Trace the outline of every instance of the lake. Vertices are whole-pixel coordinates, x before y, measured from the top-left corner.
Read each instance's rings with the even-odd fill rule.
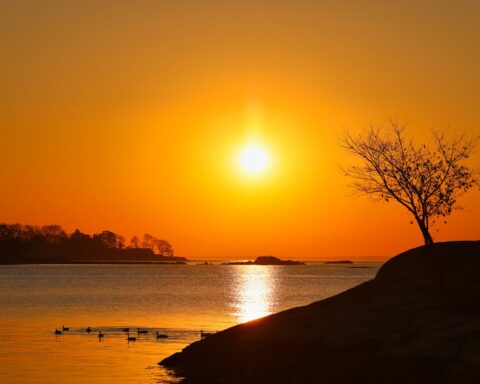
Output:
[[[200,331],[216,331],[282,310],[326,298],[373,278],[380,267],[379,263],[361,263],[338,265],[311,263],[303,266],[205,265],[192,263],[185,265],[26,265],[0,266],[0,383],[163,383],[176,382],[174,378],[156,363],[201,337]],[[63,325],[71,329],[56,337],[53,331]],[[135,342],[127,342],[126,327],[133,329],[130,335],[138,338]],[[156,340],[155,334],[157,330],[169,338]],[[137,327],[149,333],[137,335]],[[106,334],[102,340],[98,338],[99,330]],[[91,333],[86,332],[87,327],[93,328]]]

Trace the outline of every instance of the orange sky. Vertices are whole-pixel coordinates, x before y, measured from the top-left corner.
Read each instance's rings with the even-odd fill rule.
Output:
[[[59,223],[70,231],[77,228],[90,233],[107,228],[128,236],[149,232],[170,240],[178,254],[193,258],[251,257],[264,254],[303,259],[316,258],[389,256],[423,242],[420,233],[400,206],[372,203],[368,198],[351,198],[348,183],[338,167],[352,160],[338,147],[338,136],[347,128],[355,130],[393,117],[410,122],[410,133],[420,141],[426,139],[432,128],[451,126],[453,130],[480,134],[480,3],[476,1],[244,1],[240,2],[204,1],[9,1],[0,4],[0,221],[36,224]],[[464,211],[455,213],[434,235],[437,240],[478,239],[480,224],[480,192],[476,189],[463,198]],[[269,150],[272,165],[263,175],[245,176],[234,160],[236,153],[253,136]],[[480,164],[479,149],[472,162]]]

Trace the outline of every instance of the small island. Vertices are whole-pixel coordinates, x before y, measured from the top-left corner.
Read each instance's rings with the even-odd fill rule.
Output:
[[[272,256],[258,256],[254,261],[238,262],[229,262],[222,264],[225,265],[261,265],[265,266],[270,265],[305,265],[305,263],[299,261],[289,260],[282,260],[276,257]]]

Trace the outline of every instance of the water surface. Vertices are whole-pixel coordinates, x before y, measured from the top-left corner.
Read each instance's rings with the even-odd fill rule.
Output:
[[[34,265],[0,266],[0,383],[165,383],[173,380],[164,369],[157,366],[157,362],[198,339],[200,330],[216,331],[288,308],[307,304],[333,295],[372,278],[377,272],[379,264],[355,264],[356,268],[346,265],[325,265],[318,262],[302,266],[142,265]],[[127,343],[124,327],[147,329],[150,333],[139,335],[137,341]],[[57,337],[52,332],[63,325],[69,326],[71,330]],[[153,333],[158,330],[170,337],[157,340]],[[106,334],[101,342],[97,336],[99,330]],[[88,326],[94,330],[89,334],[85,331]]]

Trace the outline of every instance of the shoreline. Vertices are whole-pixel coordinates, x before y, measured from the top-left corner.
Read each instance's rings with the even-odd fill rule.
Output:
[[[188,263],[185,261],[117,261],[73,261],[69,262],[65,261],[59,262],[29,262],[7,263],[0,263],[0,265],[123,265],[137,265],[135,264],[144,265],[185,265]]]
[[[244,262],[243,263],[231,262],[223,259],[219,260],[213,259],[208,260],[204,259],[200,260],[193,259],[189,259],[185,261],[150,261],[146,260],[144,261],[140,260],[136,261],[62,261],[40,262],[35,261],[27,262],[14,262],[10,263],[0,262],[0,265],[58,265],[62,264],[67,265],[86,264],[90,264],[94,265],[99,264],[158,264],[181,265],[203,266],[206,265],[213,266],[246,265],[269,266],[291,266],[288,264],[274,264],[266,265]],[[323,265],[328,267],[332,266],[333,267],[337,266],[351,268],[369,268],[366,266],[352,266],[351,264],[335,263],[327,263],[323,261],[311,260],[301,261],[302,264],[294,264],[297,265]],[[373,260],[374,261],[356,261],[352,264],[383,264],[386,262]],[[204,263],[208,261],[208,265]]]

